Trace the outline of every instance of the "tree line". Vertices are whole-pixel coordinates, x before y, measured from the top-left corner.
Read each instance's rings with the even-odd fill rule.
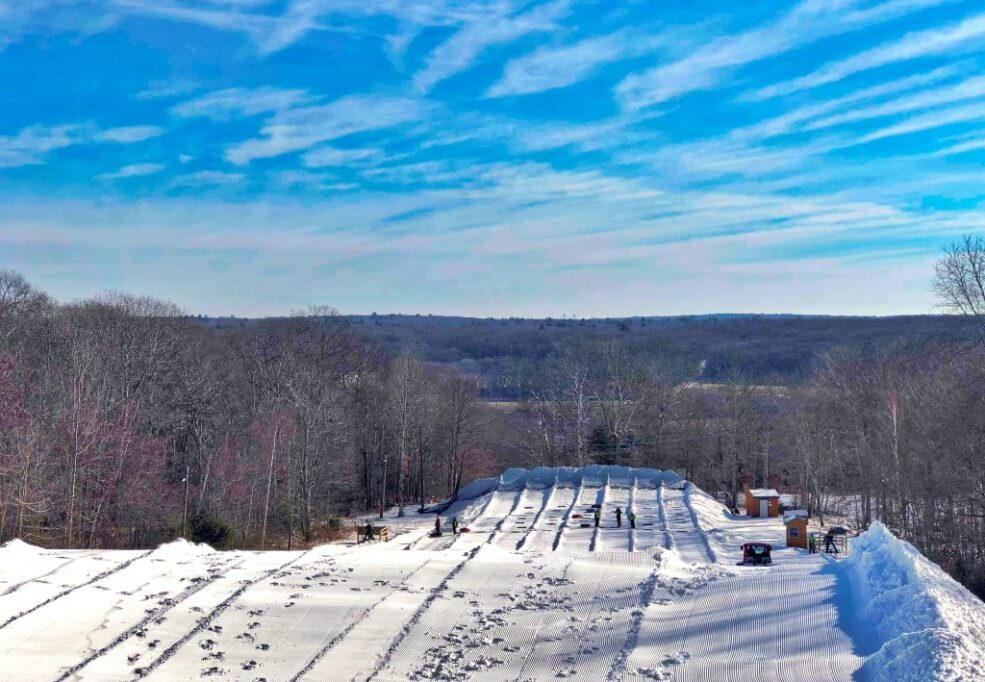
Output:
[[[288,319],[261,322],[241,331],[213,331],[183,316],[174,304],[117,293],[60,306],[15,273],[0,271],[0,542],[16,537],[46,545],[75,548],[148,546],[181,535],[222,546],[281,547],[316,539],[330,517],[395,504],[408,507],[453,494],[463,479],[493,473],[494,459],[484,447],[484,419],[474,378],[429,367],[409,353],[388,359],[375,344],[351,332],[350,325],[332,309],[313,308]]]

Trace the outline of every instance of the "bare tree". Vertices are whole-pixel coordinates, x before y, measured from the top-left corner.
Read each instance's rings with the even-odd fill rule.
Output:
[[[404,517],[404,492],[410,459],[409,448],[416,424],[419,420],[423,396],[423,366],[410,350],[406,350],[395,362],[392,369],[392,378],[391,409],[396,422],[395,426],[397,451],[397,492],[398,516]]]
[[[956,242],[945,248],[943,258],[939,260],[935,266],[933,289],[944,310],[974,318],[981,329],[982,341],[985,342],[985,239],[980,235],[967,234],[960,242]]]

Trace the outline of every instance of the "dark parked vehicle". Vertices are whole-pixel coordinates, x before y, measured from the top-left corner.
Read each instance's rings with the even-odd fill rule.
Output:
[[[742,545],[743,555],[743,559],[740,565],[770,565],[772,562],[771,553],[772,547],[769,543],[754,542]]]

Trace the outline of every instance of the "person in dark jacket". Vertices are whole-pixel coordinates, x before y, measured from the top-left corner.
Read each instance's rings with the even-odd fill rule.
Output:
[[[617,527],[621,527],[622,521],[622,515],[623,513],[621,507],[617,507],[615,512]]]
[[[433,532],[436,537],[440,536],[442,535],[441,528],[441,524],[440,515],[437,515],[435,521],[435,528]]]
[[[454,535],[458,535],[459,522],[457,518],[457,515],[453,515],[451,522],[452,530]]]
[[[369,541],[373,540],[374,536],[374,527],[371,521],[367,521],[365,534],[366,536],[366,540]]]

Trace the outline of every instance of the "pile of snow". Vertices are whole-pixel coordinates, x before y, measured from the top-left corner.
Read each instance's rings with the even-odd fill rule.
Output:
[[[27,560],[36,557],[38,553],[42,552],[43,550],[20,539],[13,539],[0,546],[2,553],[3,560],[13,562],[21,560]]]
[[[911,545],[897,538],[883,525],[877,522],[852,542],[852,554],[844,561],[862,617],[872,624],[881,642],[879,649],[866,661],[865,668],[874,678],[904,682],[953,682],[985,679],[985,604],[954,580]]]
[[[152,553],[152,558],[159,560],[172,561],[181,561],[213,554],[217,551],[205,543],[198,544],[180,538],[169,543],[163,544],[156,548]]]

